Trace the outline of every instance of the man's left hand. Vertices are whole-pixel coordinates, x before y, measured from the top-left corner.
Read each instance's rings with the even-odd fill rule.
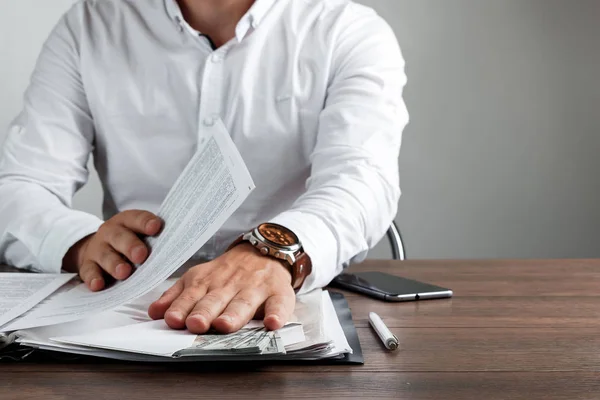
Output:
[[[260,255],[248,242],[237,246],[215,260],[195,266],[189,270],[149,308],[149,316],[154,319],[164,318],[168,326],[175,329],[188,329],[191,333],[201,334],[207,332],[212,327],[222,333],[236,332],[256,316],[264,315],[264,324],[267,329],[274,330],[283,327],[293,313],[295,305],[295,293],[291,284],[291,274],[278,260]]]

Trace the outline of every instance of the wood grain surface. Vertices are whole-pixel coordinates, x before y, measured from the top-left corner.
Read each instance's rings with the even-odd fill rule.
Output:
[[[299,398],[480,399],[600,399],[600,260],[511,260],[471,261],[370,261],[352,267],[351,271],[382,271],[451,288],[455,292],[452,299],[399,303],[387,303],[346,292],[363,349],[365,366],[281,364],[219,365],[154,365],[98,360],[93,362],[45,361],[0,364],[0,399],[100,399]],[[369,326],[367,316],[369,311],[376,311],[400,339],[401,349],[392,353],[385,349]]]

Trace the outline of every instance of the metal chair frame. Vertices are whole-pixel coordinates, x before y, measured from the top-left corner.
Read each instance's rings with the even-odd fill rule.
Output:
[[[393,260],[406,260],[406,251],[402,236],[399,229],[395,222],[392,223],[387,233],[388,239],[391,247],[392,255]]]

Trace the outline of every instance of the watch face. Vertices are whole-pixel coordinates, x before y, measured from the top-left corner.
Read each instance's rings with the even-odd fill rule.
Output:
[[[287,247],[296,246],[299,244],[299,240],[293,232],[286,228],[282,226],[274,224],[267,223],[265,224],[261,224],[257,229],[261,236],[268,241],[278,246],[283,246]]]

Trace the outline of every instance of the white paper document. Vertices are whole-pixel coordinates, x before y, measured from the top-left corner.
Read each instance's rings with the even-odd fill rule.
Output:
[[[224,339],[234,335],[243,336],[245,330],[262,329],[262,326],[258,328],[250,325],[231,335],[197,335],[185,330],[176,330],[169,328],[163,320],[157,320],[130,325],[90,332],[82,334],[51,338],[52,341],[59,343],[141,354],[166,357],[171,357],[179,351],[190,348],[194,348],[194,344],[198,342],[200,338],[213,337],[217,336]],[[300,324],[291,324],[281,329],[286,339],[283,344],[295,344],[294,340],[299,341],[303,340],[302,328]],[[208,350],[204,355],[213,355]],[[214,345],[212,350],[217,349]]]
[[[158,213],[164,222],[164,228],[158,237],[147,239],[151,249],[151,253],[147,261],[138,267],[128,279],[100,292],[92,293],[83,284],[61,294],[10,324],[0,327],[0,331],[9,331],[72,321],[113,309],[145,294],[162,283],[200,249],[216,232],[247,197],[255,187],[250,175],[241,157],[223,124],[220,121],[206,132],[210,134],[203,142],[168,194]]]
[[[0,276],[0,326],[5,324],[25,313],[49,296],[75,276],[75,274],[48,274],[26,273],[2,273]]]
[[[323,306],[325,325],[324,323],[325,337],[329,338],[332,342],[329,351],[323,356],[328,357],[333,357],[342,355],[346,353],[352,353],[352,349],[348,342],[338,318],[335,308],[327,291],[322,291],[323,301]]]
[[[175,330],[168,327],[163,319],[108,329],[85,333],[85,334],[52,338],[55,342],[93,347],[109,350],[125,351],[134,353],[170,357],[173,353],[192,346],[197,336],[186,330]]]
[[[293,319],[297,321],[288,324],[280,330],[268,333],[267,345],[261,345],[260,350],[244,348],[240,351],[232,349],[228,344],[247,342],[240,339],[244,336],[262,343],[265,333],[262,321],[252,321],[241,330],[232,335],[217,335],[213,334],[197,335],[184,330],[173,330],[167,327],[164,320],[152,321],[146,316],[137,315],[137,309],[148,307],[148,300],[138,299],[117,309],[78,321],[50,326],[34,328],[15,332],[18,337],[17,341],[23,345],[53,351],[133,361],[174,361],[229,360],[306,359],[311,360],[332,357],[353,351],[348,345],[328,292],[317,290],[298,297]],[[155,295],[173,282],[166,282],[151,293]]]
[[[51,341],[50,338],[57,337],[83,335],[114,328],[121,327],[151,321],[147,311],[150,303],[161,295],[166,290],[176,282],[176,279],[169,279],[152,290],[145,295],[114,309],[82,319],[74,321],[52,325],[44,326],[21,330],[14,332],[18,342],[24,345],[42,348],[49,346],[48,350],[65,350],[70,352],[74,351],[80,355],[83,348],[86,355],[90,350],[80,346],[64,344]]]

